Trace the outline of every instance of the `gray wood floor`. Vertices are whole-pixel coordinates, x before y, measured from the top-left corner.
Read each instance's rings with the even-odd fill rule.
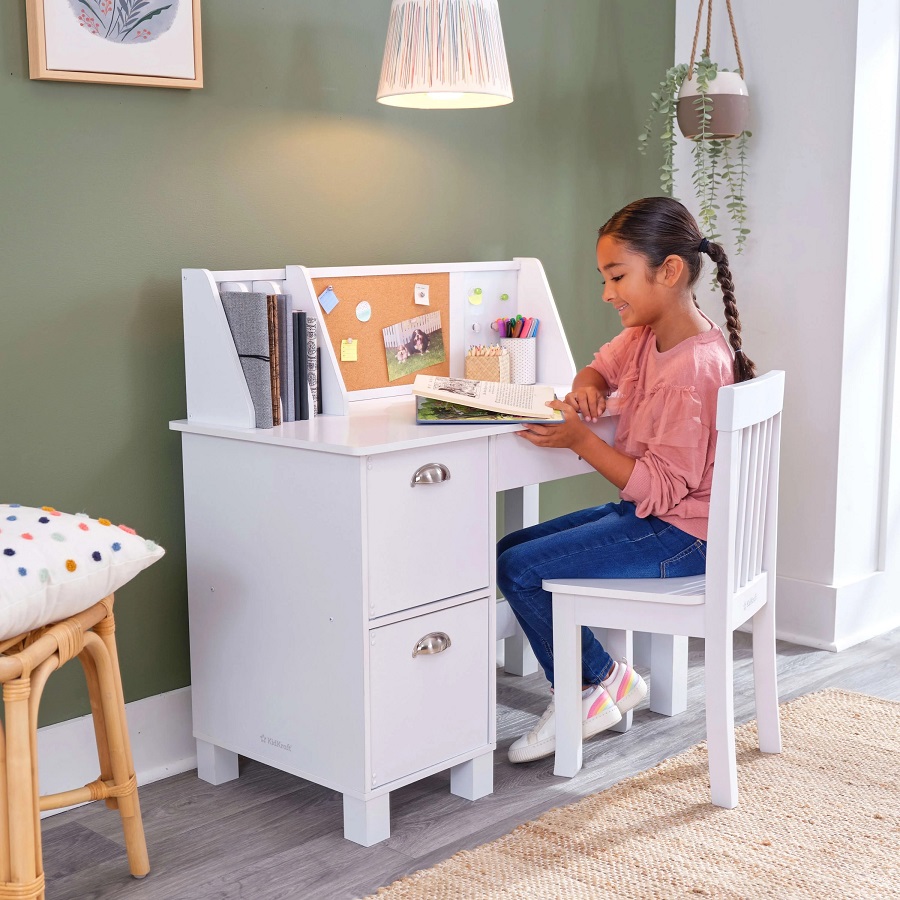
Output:
[[[498,674],[498,747],[495,757],[495,792],[473,804],[449,794],[449,773],[433,776],[391,794],[392,837],[371,849],[359,847],[342,839],[341,795],[249,760],[242,760],[240,780],[216,788],[198,780],[194,771],[140,788],[152,870],[142,882],[129,877],[117,814],[96,803],[46,819],[43,828],[48,900],[88,900],[92,898],[126,898],[130,900],[262,900],[364,897],[401,876],[498,837],[547,810],[601,790],[704,739],[702,643],[691,644],[689,711],[672,719],[653,714],[643,705],[635,711],[633,729],[627,734],[602,734],[585,745],[585,769],[572,781],[552,775],[552,758],[514,767],[506,760],[506,748],[542,712],[548,697],[542,674],[523,678]],[[900,700],[900,630],[837,654],[779,643],[780,697],[785,700],[830,686]],[[736,635],[736,717],[743,722],[753,717],[748,635]]]

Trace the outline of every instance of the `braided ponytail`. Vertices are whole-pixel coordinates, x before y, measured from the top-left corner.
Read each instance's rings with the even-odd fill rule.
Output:
[[[755,365],[742,350],[741,324],[734,294],[734,286],[726,254],[721,246],[702,237],[697,223],[683,204],[671,197],[651,197],[633,202],[616,213],[599,229],[599,238],[608,235],[622,241],[644,257],[651,269],[657,269],[669,255],[681,256],[688,269],[688,282],[691,287],[697,282],[702,269],[701,253],[706,252],[717,266],[717,279],[722,290],[730,345],[734,353],[733,370],[736,383],[752,379],[756,373]]]
[[[729,342],[734,353],[734,374],[735,384],[755,378],[756,373],[755,363],[742,350],[741,324],[734,293],[734,286],[727,256],[721,245],[704,239],[701,243],[706,244],[704,248],[717,267],[716,277],[722,290],[727,328],[729,333]]]

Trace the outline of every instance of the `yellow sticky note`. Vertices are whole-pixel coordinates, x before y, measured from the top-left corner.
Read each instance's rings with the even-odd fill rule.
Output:
[[[469,296],[468,300],[471,305],[477,306],[482,304],[482,288],[475,288]]]
[[[358,361],[358,342],[351,338],[342,340],[341,345],[341,361]]]

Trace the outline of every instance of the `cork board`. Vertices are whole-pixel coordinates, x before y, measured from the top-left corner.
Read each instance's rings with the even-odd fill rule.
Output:
[[[449,272],[400,275],[353,276],[314,278],[312,282],[317,298],[330,284],[339,301],[329,314],[320,308],[317,314],[326,324],[330,341],[347,391],[369,390],[412,383],[416,374],[449,375],[450,317]],[[430,313],[439,313],[445,361],[419,370],[390,381],[383,333],[382,329]],[[351,338],[357,343],[357,362],[341,361],[341,342]],[[414,292],[416,284],[429,285],[429,306],[415,304]],[[356,314],[357,305],[364,300],[371,306],[371,316],[367,322],[360,321]]]

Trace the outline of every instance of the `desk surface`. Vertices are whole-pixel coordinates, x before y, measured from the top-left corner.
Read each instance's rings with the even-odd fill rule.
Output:
[[[309,420],[286,423],[271,429],[237,428],[179,420],[170,422],[170,429],[187,433],[292,447],[353,456],[360,456],[442,444],[516,432],[522,427],[516,424],[420,425],[415,422],[415,399],[412,394],[384,399],[357,401],[350,404],[350,414],[346,416],[317,416]]]

